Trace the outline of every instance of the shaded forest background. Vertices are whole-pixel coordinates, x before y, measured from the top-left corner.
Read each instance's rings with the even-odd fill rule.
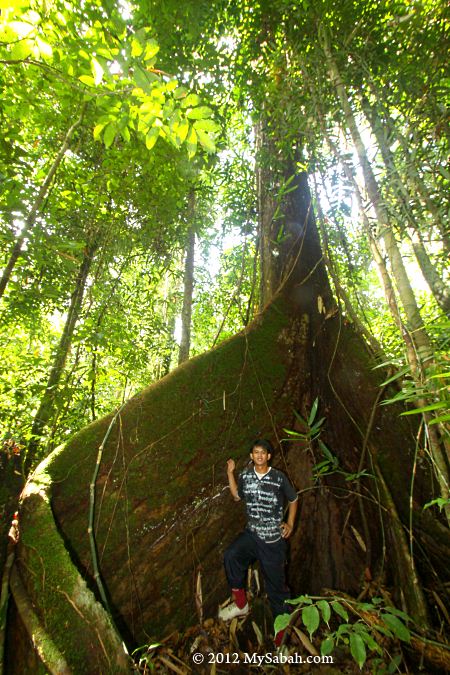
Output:
[[[298,355],[296,380],[307,377],[307,359],[299,347],[302,328],[280,348],[259,352],[263,374],[281,386],[267,364],[290,361],[283,388],[291,397],[271,409],[279,425],[242,419],[241,456],[251,435],[265,430],[279,443],[286,436],[309,453],[309,462],[288,460],[293,475],[309,472],[305,491],[340,472],[357,495],[369,468],[364,464],[375,419],[363,390],[374,392],[379,438],[398,425],[387,465],[397,472],[392,489],[411,509],[400,513],[412,563],[412,507],[435,523],[440,547],[433,564],[444,609],[434,600],[416,599],[403,607],[429,628],[447,623],[443,552],[448,547],[449,497],[449,259],[448,76],[446,65],[449,26],[445,3],[432,0],[397,2],[233,2],[89,2],[82,6],[68,2],[31,3],[17,0],[1,4],[0,40],[1,133],[0,144],[0,236],[2,241],[0,398],[5,536],[21,483],[40,461],[90,423],[99,443],[109,426],[100,420],[144,388],[168,376],[189,390],[176,366],[223,343],[223,354],[239,332],[250,340],[259,321],[263,336],[275,331],[267,306],[275,297],[286,317],[309,315],[311,327],[307,356],[321,375],[310,389],[295,399],[291,352]],[[353,446],[337,460],[338,410],[332,383],[322,384],[336,361],[348,397],[353,386],[365,407],[361,454],[352,458]],[[229,382],[201,403],[207,412],[217,396],[225,411]],[[314,569],[327,581],[313,555],[303,579],[291,579],[299,593]],[[61,510],[58,525],[64,530],[67,494],[55,487]],[[334,431],[326,438],[314,424],[323,414]],[[296,283],[309,291],[295,302],[286,294]],[[65,460],[58,460],[53,480],[62,481]],[[82,568],[88,567],[82,548],[73,545]],[[342,572],[342,589],[359,593]],[[292,321],[280,322],[276,330],[294,332]],[[338,353],[338,335],[353,336]],[[77,538],[76,526],[67,523],[66,538]],[[84,454],[76,439],[68,452]],[[364,517],[355,527],[366,538]],[[219,454],[234,450],[229,438]],[[373,548],[383,548],[376,532]]]

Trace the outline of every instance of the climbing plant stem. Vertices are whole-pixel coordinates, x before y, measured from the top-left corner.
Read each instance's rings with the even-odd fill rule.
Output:
[[[90,485],[89,517],[88,518],[88,530],[93,570],[93,574],[101,599],[112,620],[112,614],[106,594],[99,568],[98,560],[97,547],[94,530],[95,507],[96,485],[98,475],[103,455],[103,450],[115,423],[124,407],[125,403],[120,406],[112,419],[98,450],[96,462]]]

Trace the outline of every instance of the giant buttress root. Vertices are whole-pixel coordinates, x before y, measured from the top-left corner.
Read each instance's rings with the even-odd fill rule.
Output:
[[[42,510],[34,490],[28,489],[23,499],[22,536],[18,549],[17,564],[29,597],[50,636],[67,659],[72,652],[93,672],[90,651],[100,660],[100,650],[112,657],[99,627],[96,641],[79,631],[66,631],[60,646],[57,628],[78,615],[74,599],[74,563],[95,591],[93,563],[88,532],[90,505],[89,489],[100,447],[103,451],[95,486],[95,532],[99,567],[116,623],[131,644],[138,645],[196,621],[195,591],[198,579],[202,579],[203,616],[214,613],[227,591],[222,566],[222,552],[244,523],[244,506],[232,502],[225,484],[225,462],[230,455],[238,461],[238,470],[247,465],[249,444],[259,435],[279,440],[298,424],[293,410],[307,415],[316,396],[326,423],[321,437],[337,460],[339,470],[319,481],[312,481],[312,466],[323,459],[316,444],[284,443],[275,463],[287,472],[302,495],[299,522],[291,544],[290,579],[294,592],[312,592],[327,587],[358,593],[366,573],[386,573],[388,581],[395,581],[395,557],[383,548],[383,511],[371,458],[375,459],[404,524],[409,523],[410,479],[415,460],[415,439],[407,421],[398,418],[399,408],[377,406],[381,377],[359,338],[333,305],[308,197],[306,176],[299,176],[297,190],[290,194],[291,249],[281,256],[289,265],[284,286],[260,315],[244,331],[206,353],[187,362],[130,400],[116,415],[99,420],[79,432],[42,464],[32,478],[35,483],[47,481],[54,519],[71,557],[58,546],[70,583],[58,576],[53,547],[41,533],[50,525],[49,504]],[[419,510],[431,493],[427,466],[417,465],[412,498]],[[439,565],[443,545],[448,545],[448,530],[435,549],[424,537],[434,530],[418,528],[420,542],[432,562]],[[361,478],[357,488],[343,476],[359,471],[365,447],[364,467],[371,476]]]

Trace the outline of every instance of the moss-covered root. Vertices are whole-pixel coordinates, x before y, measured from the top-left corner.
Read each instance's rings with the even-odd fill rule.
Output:
[[[34,649],[48,672],[52,675],[71,675],[71,671],[64,657],[58,649],[42,625],[33,609],[25,590],[19,573],[16,568],[13,568],[11,575],[10,583],[11,589],[18,612],[29,636],[32,642]]]
[[[130,673],[130,661],[124,646],[107,613],[88,588],[72,561],[57,530],[49,502],[50,481],[44,463],[26,486],[22,497],[20,538],[16,554],[17,569],[14,578],[14,593],[19,612],[27,629],[33,633],[32,639],[41,659],[50,672],[104,674]],[[36,633],[29,621],[36,621],[39,638],[39,647],[35,641]],[[65,665],[55,671],[48,666],[55,661]],[[33,616],[29,611],[32,602],[34,609]],[[22,579],[27,587],[20,589]]]
[[[0,675],[3,675],[4,671],[5,642],[7,613],[9,598],[9,590],[11,570],[15,555],[15,541],[10,537],[9,537],[6,560],[4,565],[1,583],[0,604]]]

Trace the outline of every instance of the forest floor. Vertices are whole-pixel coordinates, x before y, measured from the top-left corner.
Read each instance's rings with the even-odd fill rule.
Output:
[[[391,673],[425,673],[430,671],[406,666],[398,642],[390,645],[390,649],[385,651],[383,659],[375,653],[369,655],[361,670],[350,653],[349,646],[343,643],[335,647],[332,657],[320,657],[320,645],[325,636],[318,632],[312,641],[295,625],[287,629],[282,648],[275,649],[271,632],[272,624],[266,601],[259,597],[254,603],[251,613],[242,619],[235,618],[229,624],[214,618],[209,618],[181,633],[176,631],[162,640],[135,651],[136,671],[146,675],[152,673],[170,673],[204,675],[217,675],[230,672],[234,675],[244,675],[248,673],[281,673],[285,675],[352,675],[358,673],[377,675],[387,675]]]

